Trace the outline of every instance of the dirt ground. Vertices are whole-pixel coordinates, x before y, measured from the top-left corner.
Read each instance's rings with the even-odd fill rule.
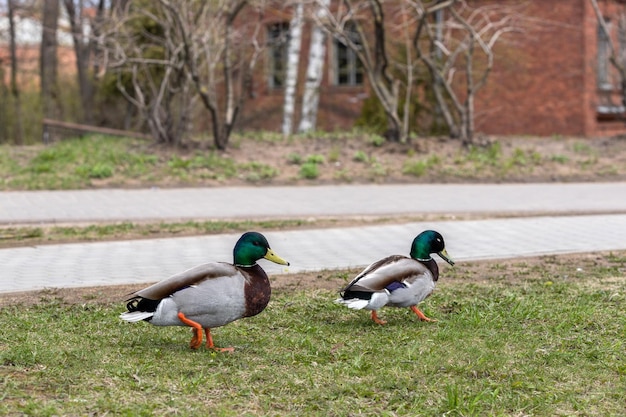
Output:
[[[406,144],[392,143],[376,146],[360,138],[309,139],[277,144],[260,141],[247,140],[235,143],[224,154],[239,163],[257,162],[272,167],[276,174],[272,179],[258,181],[262,185],[303,185],[353,183],[463,183],[486,182],[541,182],[610,181],[626,180],[626,137],[618,137],[590,139],[555,137],[484,137],[470,150],[462,146],[460,142],[446,138],[417,138]],[[312,156],[322,156],[324,161],[318,165],[319,176],[314,179],[304,179],[300,173],[302,163]],[[251,185],[244,175],[226,179],[207,180],[196,185],[214,186],[235,185]],[[407,167],[421,163],[426,167],[419,175],[407,172]],[[301,159],[301,163],[293,163],[296,156]]]
[[[581,277],[585,277],[585,284],[591,288],[600,287],[608,291],[613,284],[617,288],[622,286],[625,278],[625,268],[626,250],[608,253],[591,253],[556,255],[527,258],[464,262],[452,266],[441,263],[439,286],[454,283],[476,284],[501,283],[513,284],[522,280],[531,278],[552,281],[574,279],[579,283]],[[0,294],[0,307],[12,305],[33,305],[38,303],[53,302],[70,305],[77,304],[85,305],[119,303],[122,310],[125,301],[132,292],[144,288],[147,284],[74,288],[53,288],[36,291],[20,292]],[[361,270],[359,269],[329,270],[270,276],[273,294],[318,290],[338,291]],[[616,271],[613,277],[596,278],[600,271]]]
[[[223,175],[206,168],[200,168],[186,173],[186,179],[183,184],[180,177],[168,177],[163,171],[167,171],[167,162],[171,155],[171,149],[151,146],[149,152],[158,155],[164,166],[159,168],[158,180],[115,176],[102,179],[93,179],[91,186],[95,188],[111,188],[203,186],[255,186],[392,183],[569,182],[592,181],[626,181],[626,136],[591,139],[568,137],[481,137],[470,147],[463,146],[460,141],[442,137],[415,138],[409,143],[385,143],[378,146],[369,138],[330,134],[322,138],[306,138],[275,140],[248,138],[233,138],[227,150],[221,153],[223,157],[232,159],[239,168],[236,175]],[[182,158],[191,158],[210,149],[210,142],[193,142],[177,153]],[[310,159],[316,159],[318,175],[313,178],[305,178],[301,172],[303,164]],[[261,168],[247,170],[240,167],[254,165]]]

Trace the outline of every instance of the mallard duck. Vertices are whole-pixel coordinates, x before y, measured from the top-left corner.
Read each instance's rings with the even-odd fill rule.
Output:
[[[450,265],[454,265],[445,248],[444,240],[441,234],[432,230],[427,230],[416,236],[411,244],[410,257],[399,255],[392,255],[371,264],[355,277],[340,293],[341,297],[335,301],[350,308],[371,310],[371,317],[374,322],[382,325],[387,323],[377,317],[377,310],[384,306],[401,307],[408,307],[423,321],[434,321],[427,317],[416,306],[431,294],[439,277],[439,271],[437,263],[429,254],[436,253]]]
[[[127,311],[120,315],[121,319],[130,322],[146,321],[156,326],[191,326],[194,332],[189,346],[196,350],[202,343],[202,329],[206,335],[206,347],[219,351],[231,351],[235,348],[215,348],[209,329],[225,325],[241,318],[254,316],[263,311],[270,300],[271,288],[267,274],[255,261],[264,258],[281,265],[290,265],[271,250],[268,241],[262,234],[255,232],[247,232],[242,235],[234,247],[234,263],[213,262],[200,265],[166,279],[134,293],[127,301]]]

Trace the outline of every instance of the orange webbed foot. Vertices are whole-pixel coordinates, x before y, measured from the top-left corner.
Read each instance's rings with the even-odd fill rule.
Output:
[[[371,315],[371,319],[376,323],[380,325],[385,325],[387,322],[378,318],[376,310],[372,310]]]
[[[418,316],[421,321],[431,322],[435,322],[438,320],[429,318],[428,317],[424,315],[424,313],[415,306],[410,306],[411,310]]]
[[[193,349],[198,349],[202,343],[202,335],[201,330],[194,328],[193,329],[193,336],[190,342],[190,348]]]
[[[210,328],[204,328],[207,341],[206,342],[206,348],[214,350],[218,352],[224,352],[233,353],[234,351],[234,347],[221,348],[215,347],[212,338],[210,330]]]

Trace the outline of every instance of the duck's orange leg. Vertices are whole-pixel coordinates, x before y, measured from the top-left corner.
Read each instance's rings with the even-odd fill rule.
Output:
[[[178,317],[183,323],[193,328],[194,335],[190,342],[190,347],[193,349],[198,349],[202,343],[203,338],[202,333],[203,327],[198,323],[194,321],[189,319],[182,312],[178,312]],[[205,333],[207,338],[206,345],[207,348],[212,349],[219,352],[234,352],[234,347],[223,348],[219,348],[215,347],[212,338],[210,331],[210,328],[204,328]]]
[[[198,349],[202,342],[203,337],[202,336],[202,326],[198,323],[194,321],[189,319],[182,312],[178,312],[178,317],[183,323],[191,327],[192,327],[194,334],[190,342],[190,348],[194,349]]]
[[[380,325],[385,325],[387,322],[378,318],[376,310],[372,310],[371,315],[372,320],[376,323]]]
[[[424,313],[415,306],[410,306],[411,310],[418,316],[421,321],[432,322],[438,321],[435,319],[431,319],[425,316]]]

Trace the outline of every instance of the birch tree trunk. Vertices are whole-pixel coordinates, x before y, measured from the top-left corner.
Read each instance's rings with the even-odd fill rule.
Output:
[[[315,24],[312,30],[306,77],[303,96],[302,111],[298,132],[307,132],[315,129],[319,103],[319,89],[322,79],[322,74],[326,50],[325,45],[325,33],[319,25]],[[330,4],[330,0],[321,0],[320,4],[315,12],[317,16],[317,20],[322,18],[323,13]]]
[[[289,33],[289,42],[287,56],[287,62],[285,82],[285,95],[284,102],[282,131],[284,136],[288,136],[292,134],[293,130],[293,124],[295,109],[295,105],[298,70],[300,58],[302,35],[303,3],[299,1],[295,8],[293,17],[290,24]]]

